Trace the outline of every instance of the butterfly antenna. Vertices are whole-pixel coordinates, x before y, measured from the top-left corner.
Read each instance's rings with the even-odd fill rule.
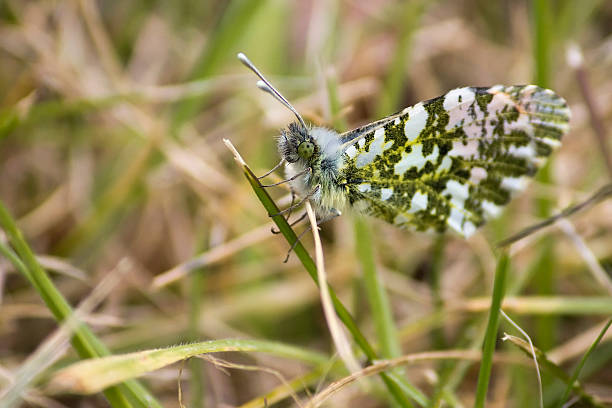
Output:
[[[301,116],[297,111],[279,91],[274,88],[271,84],[246,56],[246,55],[242,53],[238,53],[237,56],[240,61],[248,68],[256,74],[260,79],[257,83],[257,87],[261,90],[268,93],[290,110],[296,117],[305,130],[307,128],[305,122]]]

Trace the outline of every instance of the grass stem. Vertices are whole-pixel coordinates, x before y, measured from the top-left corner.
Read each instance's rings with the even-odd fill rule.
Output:
[[[486,398],[491,371],[500,317],[501,306],[504,294],[506,278],[509,267],[509,256],[504,251],[501,255],[496,268],[493,292],[487,327],[483,345],[483,352],[478,379],[475,402],[474,408],[482,408],[485,406]]]

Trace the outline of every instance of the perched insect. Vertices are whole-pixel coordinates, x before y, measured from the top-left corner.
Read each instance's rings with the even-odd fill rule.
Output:
[[[318,217],[324,219],[339,214],[338,210],[350,207],[358,212],[374,216],[397,226],[424,231],[443,232],[449,227],[467,238],[488,219],[496,217],[515,194],[521,191],[554,149],[560,146],[562,136],[569,131],[570,112],[565,100],[550,90],[531,85],[456,88],[441,96],[420,103],[380,120],[342,134],[326,128],[308,126],[299,114],[242,53],[237,57],[259,77],[258,87],[272,95],[293,112],[298,120],[282,131],[277,145],[282,160],[273,170],[285,163],[287,181],[301,198],[310,200],[316,204]]]

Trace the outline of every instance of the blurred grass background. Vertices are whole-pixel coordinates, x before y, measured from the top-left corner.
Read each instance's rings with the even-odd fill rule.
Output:
[[[612,3],[602,0],[464,1],[290,1],[277,0],[97,2],[90,0],[56,2],[0,0],[0,201],[6,206],[60,293],[74,306],[89,296],[106,276],[116,274],[119,282],[83,319],[113,354],[194,341],[236,338],[271,340],[326,354],[331,359],[335,355],[316,288],[294,255],[283,265],[288,243],[270,232],[270,221],[221,139],[229,137],[255,172],[262,174],[278,162],[274,136],[293,119],[291,113],[255,87],[256,78],[236,60],[236,52],[245,52],[310,122],[343,130],[361,125],[458,86],[535,83],[552,88],[568,100],[573,114],[570,133],[536,182],[509,206],[505,214],[468,241],[450,235],[444,239],[402,231],[384,223],[347,214],[323,226],[325,260],[330,283],[381,356],[390,357],[432,350],[481,349],[496,263],[495,242],[572,203],[581,201],[611,179],[609,130],[612,117]],[[512,247],[504,310],[531,335],[535,345],[570,374],[612,312],[612,202],[605,202],[572,218],[570,226],[551,228]],[[0,258],[0,389],[6,387],[57,326],[35,288],[6,258]],[[267,394],[282,384],[276,376],[235,367],[221,370],[211,363],[192,359],[181,374],[183,401],[189,407],[259,406],[279,400],[276,406],[295,406],[290,395],[272,397]],[[456,360],[415,364],[400,372],[436,406],[467,406],[475,402],[479,363]],[[533,368],[517,347],[497,342],[498,355],[513,363],[493,364],[488,394],[490,406],[537,406],[537,382]],[[305,365],[299,359],[274,357],[260,353],[218,355],[234,363],[273,368],[291,383],[302,401],[347,373],[335,368]],[[612,402],[612,337],[608,333],[586,362],[580,377],[587,395]],[[57,349],[58,364],[40,374],[23,396],[33,406],[107,406],[102,397],[58,394],[45,386],[45,374],[76,359],[70,348]],[[328,406],[386,406],[393,403],[381,382],[373,377],[365,383],[346,387],[329,401]],[[177,406],[178,364],[149,374],[142,382],[163,406]],[[543,370],[544,400],[548,407],[559,403],[566,386],[555,376]],[[37,269],[2,226],[25,270]],[[572,43],[581,49],[583,65],[568,64],[567,49]],[[270,193],[288,205],[287,191],[279,187]],[[500,329],[519,335],[503,319]],[[310,234],[303,243],[312,250]]]

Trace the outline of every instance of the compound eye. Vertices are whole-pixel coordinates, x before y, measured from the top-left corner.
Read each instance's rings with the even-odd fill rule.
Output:
[[[315,149],[315,147],[313,143],[309,141],[302,141],[298,146],[297,152],[300,158],[307,160],[311,158],[314,153]]]

